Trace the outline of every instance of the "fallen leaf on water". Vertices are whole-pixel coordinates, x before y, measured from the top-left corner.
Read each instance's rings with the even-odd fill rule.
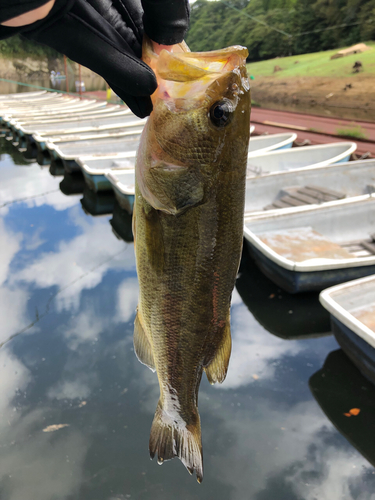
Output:
[[[360,409],[356,408],[353,408],[349,410],[349,413],[354,416],[356,416],[360,413]]]
[[[255,374],[253,374],[253,378],[256,380],[260,379],[259,378],[259,376]]]
[[[344,413],[344,416],[349,417],[353,416],[357,416],[360,412],[361,410],[357,408],[353,408],[351,409],[350,409],[348,413]]]
[[[69,426],[69,424],[55,424],[53,425],[48,426],[42,430],[44,431],[42,432],[53,432],[65,427]]]

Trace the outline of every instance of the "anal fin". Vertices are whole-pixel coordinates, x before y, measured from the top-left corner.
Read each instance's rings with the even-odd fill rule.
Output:
[[[224,328],[223,337],[222,341],[217,350],[215,356],[208,366],[204,368],[209,382],[211,383],[209,384],[222,383],[226,376],[228,368],[231,351],[231,341],[230,320],[229,313],[227,318],[226,324]]]
[[[139,318],[139,313],[137,312],[134,325],[134,336],[133,340],[134,344],[134,349],[138,359],[143,364],[149,367],[153,371],[155,371],[155,365],[151,345],[141,324]]]

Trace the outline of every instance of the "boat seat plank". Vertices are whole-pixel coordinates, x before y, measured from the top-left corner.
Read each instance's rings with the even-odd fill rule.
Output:
[[[363,241],[361,244],[362,246],[372,254],[375,254],[375,243],[371,242]]]
[[[290,204],[284,202],[280,200],[277,200],[270,204],[265,207],[264,206],[264,210],[271,210],[279,208],[290,208]]]
[[[330,189],[323,187],[315,185],[307,185],[306,188],[314,190],[320,192],[320,193],[329,195],[335,197],[336,199],[340,199],[345,198],[345,194],[341,192]]]
[[[268,210],[298,206],[309,204],[314,204],[342,199],[346,197],[345,193],[340,192],[314,185],[310,185],[305,187],[295,186],[285,187],[281,189],[278,195],[280,198],[276,200],[271,204],[267,205],[263,210]]]
[[[344,196],[340,198],[324,193],[319,192],[315,190],[313,190],[307,187],[303,188],[302,187],[299,191],[304,194],[306,194],[316,199],[316,201],[321,202],[331,201],[344,198],[346,196]]]
[[[328,239],[309,226],[289,229],[268,231],[258,235],[261,241],[278,254],[285,258],[295,262],[301,262],[313,259],[327,259],[340,260],[354,257],[354,255],[338,244]]]
[[[339,245],[343,247],[352,246],[361,246],[362,242],[365,241],[371,242],[371,240],[370,239],[366,240],[360,239],[362,240],[353,240],[339,243],[341,244]]]
[[[306,202],[294,197],[290,196],[285,196],[278,200],[288,204],[289,207],[293,206],[297,206],[306,205]]]
[[[339,245],[343,248],[349,252],[356,255],[358,254],[360,255],[364,255],[366,252],[368,255],[368,251],[365,251],[362,245],[353,245],[347,244],[349,245]]]
[[[299,190],[295,192],[290,194],[291,197],[296,199],[304,203],[305,204],[314,204],[318,202],[319,201],[317,198],[310,196],[306,194],[301,193],[301,190]]]
[[[341,247],[353,254],[357,257],[367,257],[370,255],[375,255],[375,241],[372,234],[371,239],[359,240],[355,240],[348,242],[344,242],[340,244]]]

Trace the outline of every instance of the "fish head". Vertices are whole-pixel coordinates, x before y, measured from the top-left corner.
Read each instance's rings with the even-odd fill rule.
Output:
[[[139,162],[137,178],[142,193],[154,207],[163,210],[163,203],[159,203],[147,182],[147,171],[164,166],[169,172],[178,173],[182,179],[186,174],[190,180],[193,177],[200,187],[190,201],[193,205],[215,181],[215,177],[218,172],[239,170],[245,172],[249,137],[251,100],[250,95],[250,86],[245,64],[248,52],[245,47],[235,46],[220,50],[198,53],[189,52],[185,44],[174,45],[171,52],[166,50],[155,51],[151,42],[146,40],[143,47],[143,59],[155,72],[158,83],[157,89],[152,96],[153,109],[142,140],[140,150],[149,151],[152,159]],[[182,205],[186,208],[186,199]]]

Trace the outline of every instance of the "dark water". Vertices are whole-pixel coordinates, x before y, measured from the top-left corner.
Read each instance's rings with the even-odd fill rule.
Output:
[[[138,362],[133,351],[132,336],[138,289],[133,244],[116,238],[111,226],[126,239],[131,239],[129,217],[120,215],[117,207],[111,224],[112,215],[91,216],[87,213],[107,213],[114,205],[107,197],[97,210],[93,198],[81,203],[82,194],[64,195],[59,189],[60,177],[51,177],[48,168],[25,162],[13,147],[3,141],[0,145],[0,340],[3,344],[0,352],[0,500],[122,500],[126,499],[243,500],[310,500],[375,499],[375,471],[370,462],[375,463],[375,391],[346,359],[329,333],[329,318],[317,301],[317,294],[292,298],[264,278],[245,254],[233,298],[232,317],[233,352],[226,381],[222,386],[212,387],[203,378],[199,396],[199,406],[202,422],[205,475],[202,485],[198,485],[177,459],[160,466],[148,458],[149,432],[158,397],[157,376]],[[64,192],[79,192],[79,180],[65,179]],[[349,419],[342,414],[358,406],[362,413]],[[66,425],[53,432],[42,432],[51,425]],[[317,399],[332,420],[324,414]]]

